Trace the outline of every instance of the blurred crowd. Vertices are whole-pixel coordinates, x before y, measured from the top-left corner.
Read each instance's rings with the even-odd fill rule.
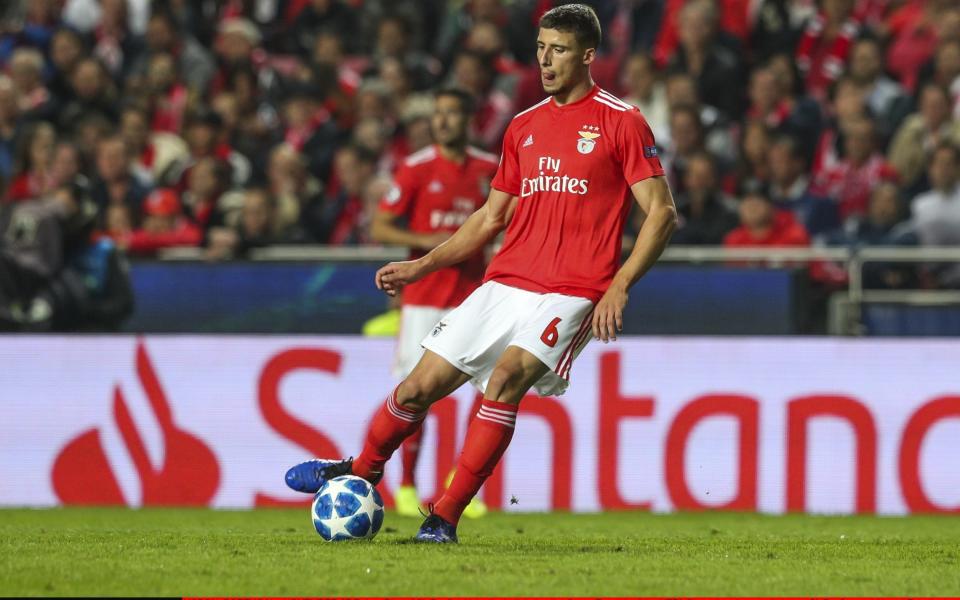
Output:
[[[6,205],[43,198],[82,175],[96,208],[94,230],[130,254],[148,256],[170,246],[200,246],[210,259],[242,257],[252,248],[275,244],[366,244],[370,219],[399,159],[429,144],[433,89],[443,86],[463,88],[476,98],[478,109],[471,127],[472,143],[498,154],[504,129],[513,115],[543,98],[535,56],[536,22],[557,0],[9,0],[0,4],[0,178]],[[597,83],[640,108],[654,131],[682,219],[672,243],[741,246],[804,246],[813,244],[960,245],[960,1],[949,0],[585,0],[597,11],[605,36],[592,72]],[[885,269],[870,275],[880,287],[907,285],[902,270]],[[643,215],[630,220],[634,232]]]

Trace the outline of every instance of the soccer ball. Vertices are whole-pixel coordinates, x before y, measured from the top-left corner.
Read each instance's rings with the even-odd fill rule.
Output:
[[[325,541],[335,541],[361,539],[372,539],[381,528],[384,515],[383,501],[378,491],[367,480],[351,475],[345,475],[326,481],[317,493],[312,504],[311,514],[316,530]]]

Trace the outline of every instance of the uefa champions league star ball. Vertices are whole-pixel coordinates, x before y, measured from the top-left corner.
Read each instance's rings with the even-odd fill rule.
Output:
[[[317,532],[325,541],[336,541],[362,539],[372,539],[379,531],[383,523],[384,511],[383,501],[377,490],[366,480],[352,475],[344,475],[327,481],[316,494],[311,510],[312,519]]]

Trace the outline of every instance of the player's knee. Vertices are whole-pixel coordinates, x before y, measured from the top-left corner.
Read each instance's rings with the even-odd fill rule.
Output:
[[[518,366],[506,364],[495,367],[490,376],[486,390],[488,399],[507,402],[513,404],[519,402],[519,398],[514,398],[516,389],[519,389],[523,376],[523,370]]]
[[[434,400],[433,395],[433,389],[437,386],[431,385],[429,378],[421,377],[408,377],[397,387],[397,402],[401,407],[411,411],[418,412],[427,409]]]

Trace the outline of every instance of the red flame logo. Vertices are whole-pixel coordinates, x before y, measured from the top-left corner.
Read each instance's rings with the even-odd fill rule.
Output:
[[[138,341],[136,353],[137,372],[150,406],[160,426],[164,449],[162,465],[158,471],[151,464],[143,440],[131,415],[121,389],[115,385],[113,403],[113,417],[140,479],[143,505],[208,505],[219,487],[220,474],[217,459],[208,446],[195,436],[177,427],[165,394],[143,343]],[[82,433],[63,448],[56,459],[52,473],[54,491],[63,504],[93,504],[122,505],[126,503],[106,455],[97,428],[92,428]]]

